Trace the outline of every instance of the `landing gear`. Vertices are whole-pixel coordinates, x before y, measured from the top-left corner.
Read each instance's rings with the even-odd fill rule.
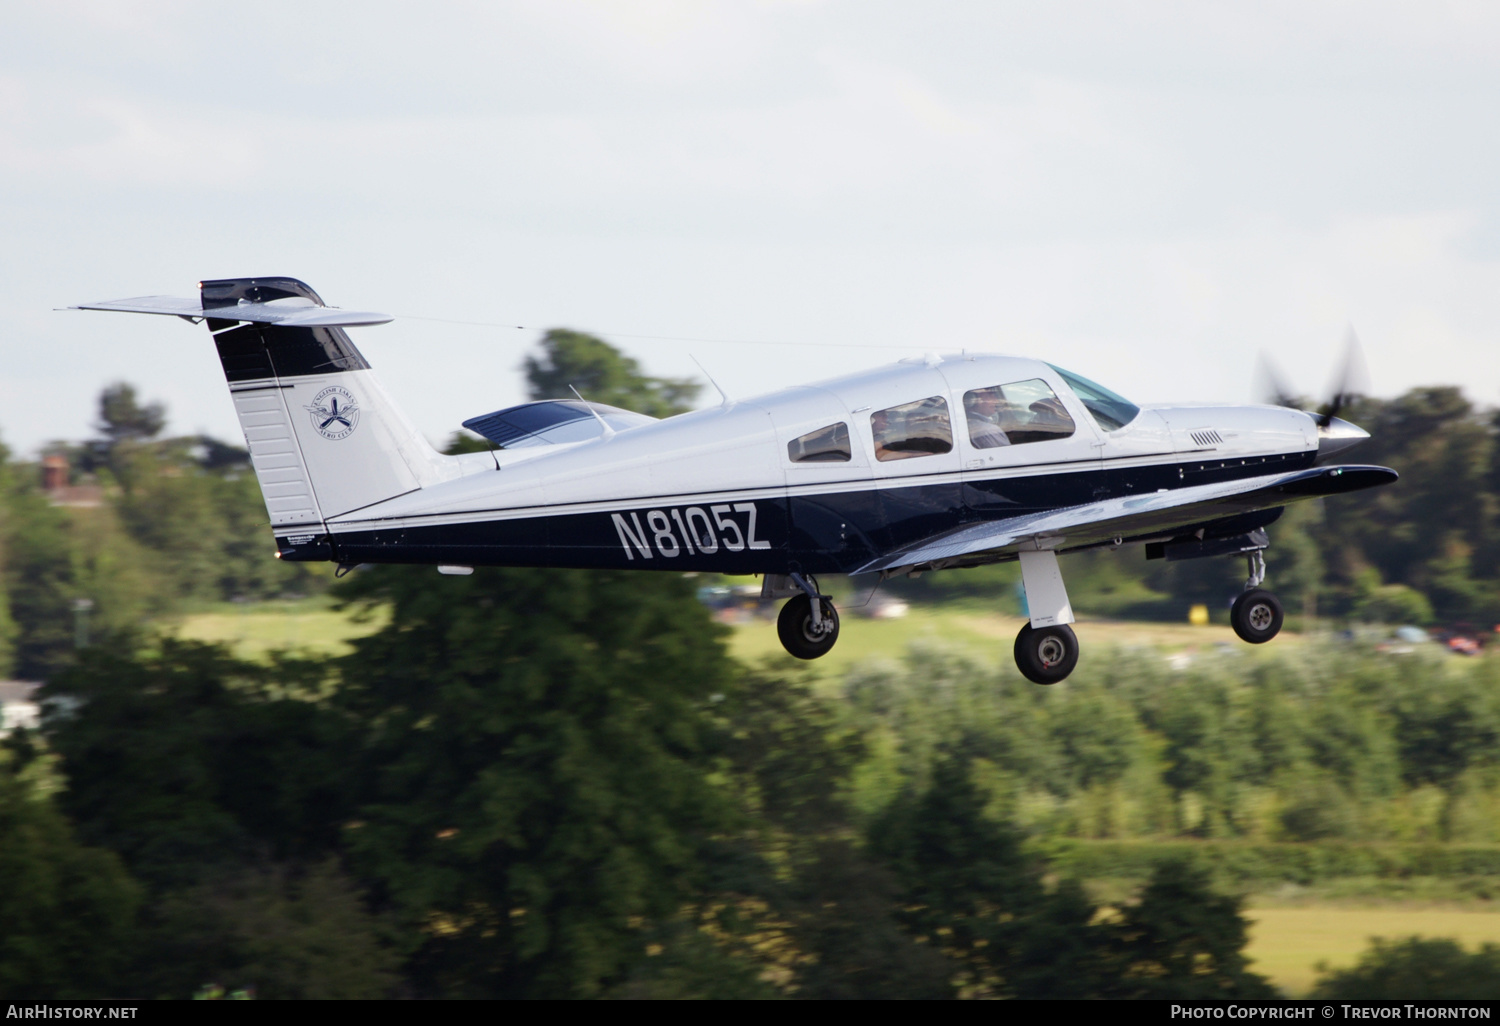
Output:
[[[1054,550],[1024,550],[1018,553],[1030,622],[1021,629],[1014,646],[1015,661],[1022,674],[1029,680],[1040,685],[1051,685],[1065,679],[1077,665],[1080,644],[1069,625],[1074,619]]]
[[[820,658],[833,648],[839,633],[839,621],[836,609],[826,597],[819,596],[819,623],[814,623],[812,602],[807,595],[797,595],[785,603],[778,617],[777,627],[779,639],[788,653],[797,658],[807,660]]]
[[[1262,550],[1258,549],[1247,554],[1248,574],[1243,593],[1236,599],[1231,608],[1231,626],[1241,639],[1252,644],[1262,644],[1275,637],[1283,626],[1284,614],[1280,602],[1272,593],[1260,587],[1265,577],[1265,564]]]
[[[783,581],[802,590],[802,594],[795,595],[786,602],[778,617],[778,636],[787,652],[796,658],[810,660],[823,656],[835,645],[839,632],[839,620],[837,612],[830,598],[819,593],[815,579],[799,574],[789,574]]]
[[[1026,678],[1039,685],[1052,685],[1064,679],[1076,668],[1079,652],[1078,640],[1071,627],[1065,624],[1035,629],[1029,622],[1020,631],[1014,644],[1014,655],[1018,668]]]
[[[1258,588],[1252,588],[1242,593],[1232,605],[1230,616],[1233,629],[1242,640],[1252,644],[1262,644],[1275,637],[1283,625],[1284,614],[1279,600],[1269,591]]]

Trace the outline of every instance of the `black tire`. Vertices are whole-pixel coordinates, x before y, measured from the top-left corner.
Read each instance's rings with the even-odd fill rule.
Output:
[[[1245,591],[1234,602],[1231,609],[1231,623],[1236,634],[1243,640],[1252,644],[1262,644],[1274,638],[1282,628],[1284,617],[1283,608],[1275,595],[1268,591],[1256,588]]]
[[[1067,624],[1034,629],[1028,622],[1020,631],[1015,641],[1014,652],[1016,663],[1021,672],[1028,680],[1041,685],[1055,684],[1069,676],[1076,666],[1079,654],[1079,644],[1073,631]]]
[[[779,639],[788,653],[797,658],[807,660],[819,658],[832,649],[839,635],[839,620],[837,612],[831,601],[826,598],[821,599],[822,632],[818,632],[813,627],[811,602],[806,594],[795,596],[786,602],[778,617],[777,627]]]

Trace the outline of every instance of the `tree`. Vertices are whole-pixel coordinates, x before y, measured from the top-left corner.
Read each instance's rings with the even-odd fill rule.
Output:
[[[1018,830],[984,817],[984,800],[971,779],[966,759],[949,754],[934,765],[930,787],[923,795],[901,799],[872,829],[872,848],[884,857],[900,883],[904,916],[912,933],[953,960],[960,993],[966,996],[1041,998],[1098,996],[1107,982],[1102,976],[1103,935],[1090,922],[1095,911],[1076,886],[1063,886],[1050,894],[1043,885],[1041,865],[1023,850]]]
[[[164,405],[158,401],[141,406],[133,386],[124,382],[117,382],[106,387],[99,397],[99,419],[95,426],[105,437],[107,444],[112,448],[122,442],[141,442],[154,438],[165,426],[166,416]]]
[[[574,388],[588,401],[608,404],[659,418],[671,416],[689,409],[701,386],[689,379],[656,378],[644,375],[637,361],[623,354],[596,336],[565,329],[551,329],[540,339],[540,355],[527,357],[524,364],[531,399],[573,398]]]
[[[1452,619],[1500,615],[1500,596],[1492,581],[1476,588],[1476,575],[1494,574],[1497,532],[1495,495],[1487,489],[1495,462],[1495,430],[1454,385],[1416,388],[1393,400],[1362,400],[1348,415],[1369,430],[1372,437],[1358,451],[1360,461],[1391,466],[1403,476],[1398,486],[1340,499],[1336,516],[1331,506],[1327,526],[1317,534],[1334,577],[1340,579],[1346,605],[1356,593],[1354,586],[1362,571],[1372,566],[1385,583],[1408,585],[1426,594],[1439,618]]]
[[[396,984],[397,953],[383,942],[378,922],[365,908],[358,888],[332,859],[303,868],[264,862],[210,872],[198,883],[162,895],[148,911],[149,922],[131,980],[132,993],[153,998],[186,998],[207,984],[253,991],[256,997],[274,999],[368,999],[388,996]]]
[[[671,920],[704,886],[706,846],[738,818],[727,790],[714,783],[715,698],[731,690],[733,678],[721,635],[687,581],[677,575],[483,569],[466,578],[441,577],[424,568],[381,567],[354,575],[340,589],[346,601],[389,605],[392,620],[343,661],[337,703],[364,726],[366,800],[344,833],[355,867],[402,922],[412,952],[412,974],[421,993],[476,996],[592,996],[624,982],[647,952],[649,923]]]
[[[1429,939],[1415,936],[1401,939],[1372,938],[1371,944],[1353,968],[1331,971],[1324,967],[1311,997],[1316,1000],[1341,999],[1374,1000],[1494,1000],[1500,997],[1500,946],[1487,943],[1470,953],[1453,939]]]
[[[13,764],[0,763],[0,894],[0,998],[8,1000],[77,1000],[118,992],[132,947],[135,916],[143,894],[113,853],[81,845],[52,803],[15,773]]]
[[[83,651],[77,665],[48,684],[42,693],[56,711],[45,722],[50,743],[63,760],[70,784],[58,799],[85,839],[118,852],[137,876],[159,890],[192,885],[208,870],[266,857],[281,860],[318,860],[334,849],[353,800],[352,733],[343,717],[315,700],[324,683],[324,671],[316,665],[285,661],[269,666],[238,661],[220,646],[159,637],[148,646],[126,635]]]
[[[796,968],[796,997],[811,999],[929,999],[954,997],[953,979],[962,970],[933,944],[919,941],[902,921],[902,881],[849,841],[833,839],[814,844],[813,857],[799,866],[792,889],[795,942],[804,956]]]
[[[1138,900],[1122,908],[1118,922],[1111,926],[1118,988],[1112,996],[1133,998],[1232,999],[1257,999],[1277,997],[1274,988],[1263,978],[1249,971],[1243,949],[1248,939],[1248,924],[1241,912],[1241,900],[1214,892],[1205,869],[1186,861],[1167,861],[1157,866]]]
[[[80,595],[74,572],[74,550],[67,513],[49,503],[28,465],[0,462],[0,552],[4,553],[3,575],[12,626],[6,632],[12,640],[13,671],[26,679],[45,679],[62,668],[71,659],[74,640],[72,600]]]

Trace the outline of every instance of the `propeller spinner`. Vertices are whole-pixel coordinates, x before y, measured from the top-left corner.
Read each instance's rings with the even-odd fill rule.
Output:
[[[1367,394],[1369,386],[1368,369],[1358,337],[1351,326],[1347,332],[1344,353],[1327,389],[1328,398],[1314,410],[1305,409],[1304,400],[1293,394],[1286,384],[1286,379],[1268,357],[1262,354],[1260,369],[1263,391],[1270,403],[1307,412],[1316,422],[1319,438],[1319,449],[1317,461],[1321,463],[1369,438],[1369,432],[1337,416],[1358,397]]]

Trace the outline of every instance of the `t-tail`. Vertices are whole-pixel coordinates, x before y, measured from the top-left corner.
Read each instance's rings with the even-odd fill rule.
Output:
[[[212,334],[283,559],[322,560],[336,558],[327,533],[327,520],[456,476],[453,459],[437,452],[393,404],[343,327],[384,323],[390,316],[329,308],[307,284],[293,278],[266,277],[202,281],[198,300],[158,296],[85,304],[77,308],[174,315],[205,323]]]

